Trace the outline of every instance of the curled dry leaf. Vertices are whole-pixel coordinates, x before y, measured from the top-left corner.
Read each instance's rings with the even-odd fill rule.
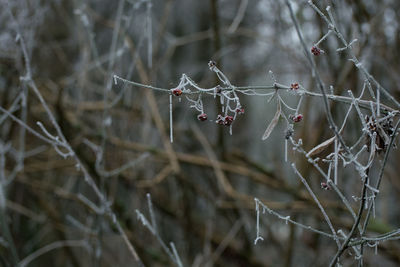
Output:
[[[277,124],[281,114],[281,104],[279,100],[278,99],[277,105],[277,109],[275,114],[262,137],[262,140],[266,140],[270,135],[273,130]]]
[[[328,139],[316,146],[307,153],[307,157],[310,157],[318,154],[325,150],[331,143],[335,141],[336,136],[333,137]]]

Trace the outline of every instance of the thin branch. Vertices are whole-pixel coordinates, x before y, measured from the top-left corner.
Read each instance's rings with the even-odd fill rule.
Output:
[[[339,247],[340,247],[340,243],[338,237],[329,217],[317,197],[312,190],[305,179],[300,173],[297,169],[294,163],[291,164],[293,165],[291,165],[295,173],[300,179],[318,206],[333,235],[334,239],[338,246]]]
[[[363,184],[361,196],[361,200],[358,213],[357,218],[353,225],[351,230],[347,236],[346,240],[343,243],[331,261],[329,266],[331,267],[335,266],[343,252],[348,248],[348,245],[356,230],[361,220],[366,200],[366,191],[369,177],[367,175],[364,179]]]
[[[89,246],[86,240],[66,240],[62,241],[57,241],[47,245],[39,249],[25,258],[19,262],[19,266],[21,267],[25,267],[26,266],[34,260],[39,257],[51,251],[59,248],[68,247],[81,247],[85,248],[89,251]]]

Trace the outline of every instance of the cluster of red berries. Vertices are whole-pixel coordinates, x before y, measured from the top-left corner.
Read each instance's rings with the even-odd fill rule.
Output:
[[[290,87],[291,90],[298,90],[299,88],[299,84],[297,83],[292,83]]]
[[[293,114],[289,115],[289,117],[292,121],[296,123],[299,122],[303,119],[303,115],[302,114],[292,115]]]
[[[234,119],[234,117],[229,115],[225,116],[222,116],[220,113],[217,117],[216,122],[217,124],[229,126],[233,123]],[[205,121],[209,118],[208,117],[206,113],[202,113],[198,115],[197,118],[200,121]],[[244,108],[239,106],[235,111],[238,114],[244,114],[245,111]]]
[[[311,49],[311,53],[316,56],[319,56],[323,51],[319,48],[317,46],[313,46]]]
[[[244,114],[245,110],[240,104],[239,99],[235,100],[235,101],[237,105],[235,109],[236,110],[229,109],[230,112],[234,113],[234,116],[228,115],[222,116],[224,115],[219,114],[217,117],[216,122],[218,124],[227,126],[231,126],[236,117],[236,115]],[[197,115],[197,119],[200,121],[207,121],[208,119],[208,115],[204,112],[202,107],[203,105],[201,101],[197,102],[193,100],[190,101],[192,102],[196,102],[194,106],[190,107],[195,107],[199,112],[200,110],[200,114]],[[186,91],[184,87],[183,90],[178,87],[179,88],[170,89],[170,94],[179,97],[184,93],[184,89],[186,94],[189,91]],[[217,65],[215,61],[210,60],[208,64],[210,70],[216,72],[218,76],[220,71],[219,71],[216,66]],[[225,95],[221,95],[222,93],[222,87],[218,84],[214,89],[214,98],[217,94],[222,97],[226,97]]]
[[[233,116],[227,115],[228,116],[223,116],[220,114],[217,116],[216,123],[220,125],[230,126],[232,123],[234,119]]]

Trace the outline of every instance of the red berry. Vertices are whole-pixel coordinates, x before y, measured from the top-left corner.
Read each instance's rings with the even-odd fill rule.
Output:
[[[172,92],[172,94],[176,95],[174,96],[178,96],[182,95],[182,90],[180,89],[173,89]]]
[[[321,53],[321,49],[315,46],[314,45],[311,49],[311,53],[316,56],[319,56]]]
[[[245,111],[244,108],[240,107],[241,108],[237,108],[236,111],[237,114],[244,114]]]
[[[299,84],[297,83],[292,83],[290,89],[295,90],[299,89]]]
[[[233,121],[233,117],[228,115],[228,116],[225,117],[224,121],[224,125],[229,126],[231,125]]]
[[[198,120],[202,121],[206,121],[207,119],[207,114],[203,113],[201,114],[200,114],[197,116]]]
[[[299,122],[303,119],[303,115],[301,114],[299,114],[295,116],[291,116],[291,119],[295,122]]]
[[[330,190],[331,188],[327,183],[323,182],[321,182],[321,188],[325,190]]]

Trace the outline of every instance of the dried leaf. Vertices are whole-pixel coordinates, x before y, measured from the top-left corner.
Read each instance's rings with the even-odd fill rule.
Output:
[[[266,140],[270,135],[273,130],[277,124],[281,114],[281,104],[279,100],[278,100],[276,113],[275,114],[273,118],[267,128],[263,136],[262,135],[262,140]]]
[[[329,139],[328,139],[316,146],[307,153],[307,157],[310,157],[318,154],[325,150],[333,141],[334,143],[334,141],[336,137],[335,136]]]

